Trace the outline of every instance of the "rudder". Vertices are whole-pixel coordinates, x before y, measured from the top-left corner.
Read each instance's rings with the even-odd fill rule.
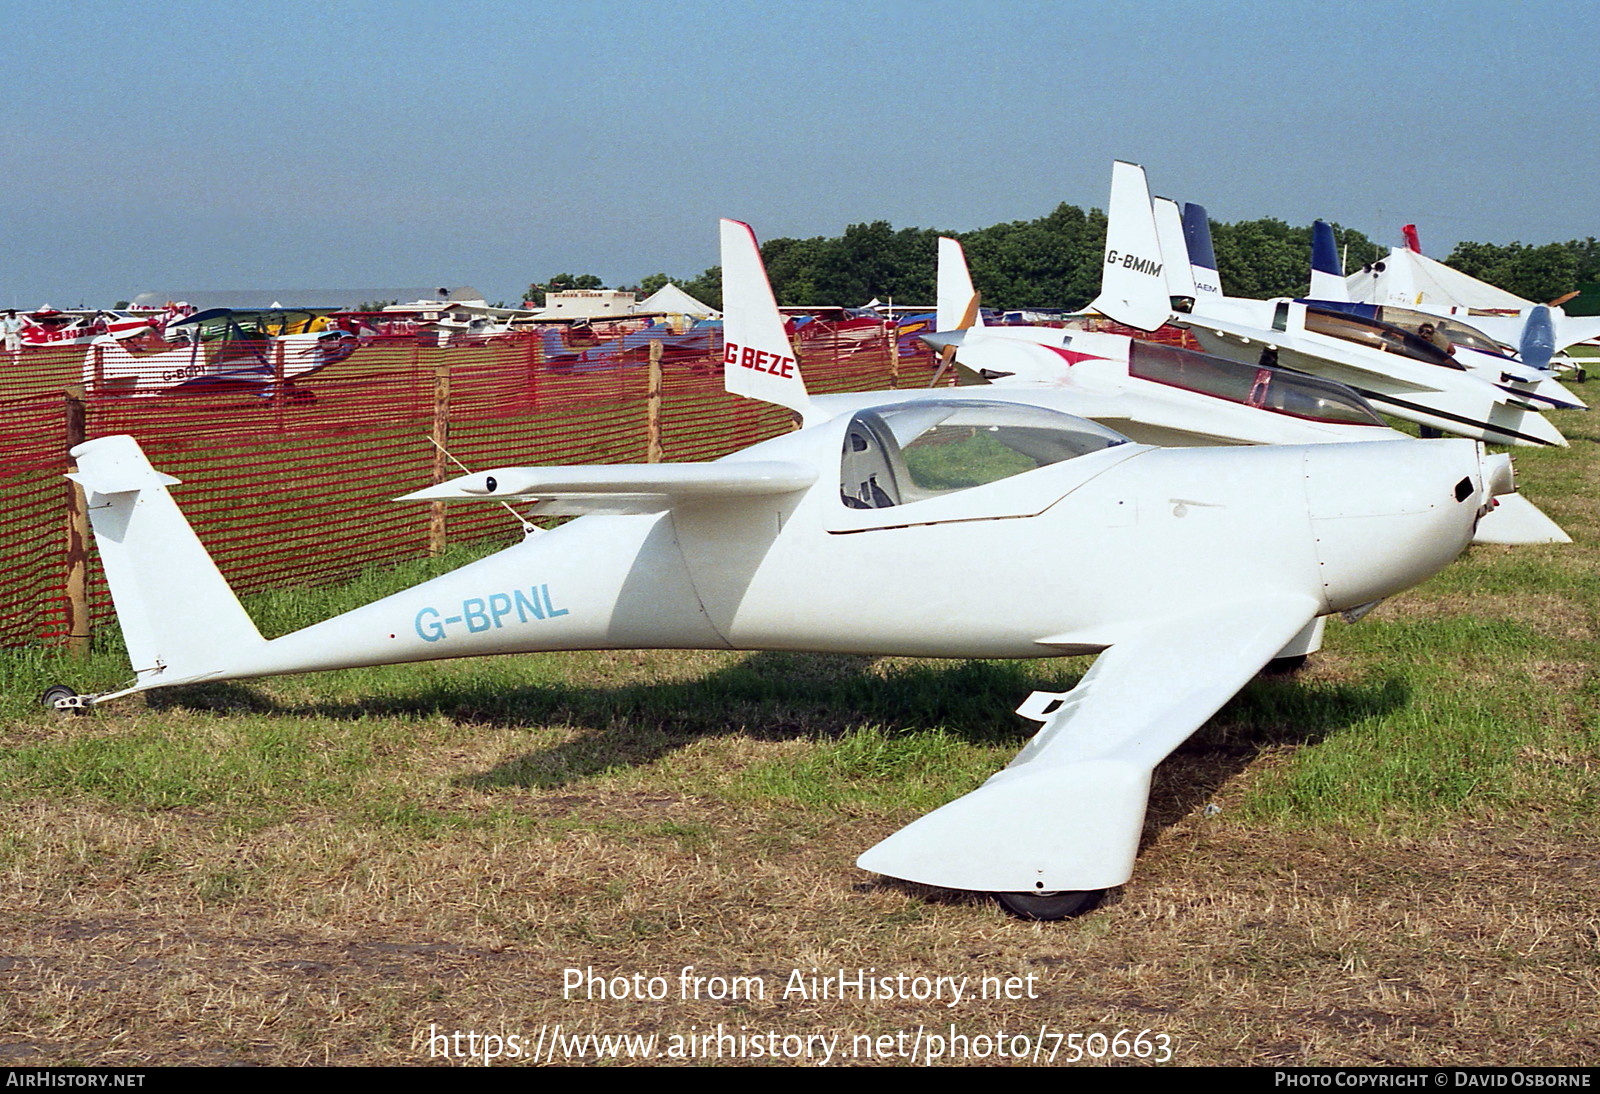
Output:
[[[133,667],[141,681],[176,682],[216,674],[241,654],[265,642],[167,490],[180,480],[155,471],[132,436],[118,435],[91,440],[72,449],[78,470],[67,476],[85,489],[94,535]]]

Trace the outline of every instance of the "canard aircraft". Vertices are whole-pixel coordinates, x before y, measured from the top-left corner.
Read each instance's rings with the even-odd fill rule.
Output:
[[[1323,310],[1341,312],[1402,329],[1441,348],[1467,370],[1514,395],[1547,409],[1588,409],[1585,403],[1557,382],[1551,365],[1555,338],[1551,310],[1545,305],[1531,306],[1518,332],[1519,344],[1515,349],[1456,317],[1439,315],[1393,303],[1385,304],[1353,301],[1349,294],[1331,224],[1317,219],[1312,225],[1311,275],[1310,296],[1303,302]]]
[[[1206,352],[1247,362],[1281,365],[1348,385],[1369,400],[1378,410],[1441,432],[1507,445],[1566,445],[1559,431],[1540,415],[1541,405],[1474,374],[1430,340],[1375,320],[1290,299],[1255,300],[1225,296],[1199,287],[1188,252],[1167,256],[1166,251],[1188,241],[1181,236],[1165,247],[1149,192],[1142,167],[1120,161],[1114,165],[1103,287],[1091,308],[1139,330],[1153,330],[1169,321],[1190,331]]]
[[[1001,386],[811,396],[785,336],[752,232],[742,222],[722,222],[727,390],[792,409],[802,428],[708,463],[492,468],[407,494],[408,499],[518,502],[531,513],[581,516],[455,571],[299,631],[264,640],[176,506],[169,487],[129,436],[96,438],[72,452],[136,679],[128,687],[88,697],[53,688],[48,700],[63,711],[179,684],[475,655],[601,648],[771,649],[960,658],[1100,656],[1071,692],[1033,692],[1018,710],[1043,726],[1006,768],[983,785],[884,839],[857,860],[864,870],[939,887],[993,893],[1013,914],[1047,920],[1078,913],[1131,875],[1154,767],[1276,656],[1295,656],[1321,616],[1360,613],[1442,569],[1467,545],[1494,497],[1512,489],[1509,459],[1469,440],[1198,448],[1151,448],[1071,413],[1068,401],[1045,388]],[[953,578],[950,559],[982,560]]]
[[[1529,340],[1531,324],[1534,336],[1548,343],[1548,352],[1555,355],[1553,366],[1582,380],[1586,375],[1580,360],[1561,353],[1573,344],[1600,338],[1600,316],[1569,316],[1560,305],[1564,298],[1545,304],[1522,298],[1423,255],[1415,225],[1405,225],[1402,231],[1406,244],[1342,279],[1349,300],[1380,305],[1398,305],[1445,317],[1465,320],[1497,340],[1521,347]]]

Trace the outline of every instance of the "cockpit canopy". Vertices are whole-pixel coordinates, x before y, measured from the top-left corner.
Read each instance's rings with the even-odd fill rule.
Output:
[[[1474,327],[1453,318],[1439,316],[1400,306],[1318,301],[1317,307],[1324,311],[1337,311],[1370,319],[1406,330],[1443,349],[1448,345],[1458,345],[1481,352],[1504,357],[1513,357],[1515,351]]]
[[[1165,344],[1135,341],[1130,344],[1129,373],[1134,377],[1195,392],[1260,409],[1318,422],[1380,426],[1384,423],[1360,395],[1342,384],[1308,375],[1229,360]]]
[[[1039,407],[998,401],[922,400],[861,411],[852,418],[846,431],[841,463],[841,500],[848,509],[882,509],[959,492],[1129,442],[1127,438],[1094,422]]]
[[[1425,363],[1464,371],[1464,366],[1455,361],[1450,354],[1427,338],[1381,321],[1319,305],[1305,307],[1305,330],[1402,356]]]

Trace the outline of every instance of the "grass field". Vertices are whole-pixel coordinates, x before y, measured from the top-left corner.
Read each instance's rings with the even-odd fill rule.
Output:
[[[1326,648],[1297,676],[1259,678],[1159,769],[1135,879],[1082,919],[1053,924],[1020,923],[980,898],[889,882],[854,869],[854,856],[890,831],[975,785],[1015,753],[1031,726],[1010,712],[1031,688],[1070,686],[1089,662],[949,662],[778,654],[584,653],[448,662],[177,690],[61,720],[33,705],[46,683],[108,688],[128,672],[113,642],[81,665],[26,651],[3,658],[5,719],[0,739],[0,864],[10,913],[0,928],[0,1060],[7,1064],[436,1064],[516,1050],[591,1060],[648,1046],[567,1042],[569,1035],[656,1037],[650,1052],[759,1063],[808,1050],[813,1061],[920,1063],[937,1047],[947,1062],[1057,1061],[1205,1064],[1591,1064],[1600,1054],[1600,837],[1600,418],[1556,414],[1573,448],[1516,452],[1522,488],[1575,537],[1564,548],[1475,548],[1442,575],[1353,625],[1331,624]],[[276,634],[460,563],[462,554],[313,593],[280,592],[251,602],[264,628]],[[840,973],[962,982],[964,998],[817,998],[791,990]]]

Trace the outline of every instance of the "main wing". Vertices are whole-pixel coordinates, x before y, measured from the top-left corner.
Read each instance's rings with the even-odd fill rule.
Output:
[[[1287,594],[1152,623],[1104,652],[1072,692],[1033,694],[1018,712],[1046,723],[1010,764],[976,790],[915,821],[859,856],[858,866],[877,873],[946,888],[996,892],[1046,892],[1105,889],[1123,883],[1131,876],[1154,767],[1214,714],[1272,658],[1312,624],[1322,606],[1312,595]]]
[[[786,494],[805,490],[817,480],[818,470],[809,464],[786,461],[725,460],[709,463],[680,463],[504,467],[465,476],[408,494],[397,500],[431,500],[472,499],[497,501],[538,500],[533,512],[546,515],[577,515],[600,512],[655,512],[684,501]]]

